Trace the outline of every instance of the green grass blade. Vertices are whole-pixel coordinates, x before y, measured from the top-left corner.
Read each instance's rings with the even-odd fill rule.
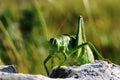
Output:
[[[16,58],[16,59],[18,63],[21,59],[20,58],[20,56],[14,44],[11,39],[9,34],[5,28],[1,21],[0,22],[0,29],[5,36],[6,39],[9,44],[9,46],[13,49],[14,55]]]

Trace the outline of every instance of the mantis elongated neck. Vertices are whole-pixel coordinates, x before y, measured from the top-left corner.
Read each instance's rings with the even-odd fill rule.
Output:
[[[85,42],[86,42],[86,38],[85,34],[84,23],[82,16],[79,16],[78,21],[78,28],[76,38],[76,46],[78,46]],[[77,52],[78,54],[79,55],[81,51],[81,48],[77,50],[79,51]]]

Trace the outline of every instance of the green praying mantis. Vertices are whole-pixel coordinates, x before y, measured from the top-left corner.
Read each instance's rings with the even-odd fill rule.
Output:
[[[77,32],[76,37],[73,37],[69,35],[63,35],[55,38],[51,38],[49,42],[50,46],[50,53],[44,61],[44,66],[47,73],[47,75],[49,75],[49,71],[46,64],[50,59],[52,59],[58,55],[59,53],[63,55],[64,57],[64,61],[58,65],[58,67],[62,66],[66,61],[68,61],[69,58],[74,56],[75,54],[75,58],[71,61],[78,61],[76,62],[80,64],[80,65],[88,63],[94,62],[94,57],[93,52],[97,55],[99,59],[104,59],[94,46],[91,42],[86,41],[86,39],[84,25],[83,17],[81,16],[79,16],[78,21],[78,28]]]

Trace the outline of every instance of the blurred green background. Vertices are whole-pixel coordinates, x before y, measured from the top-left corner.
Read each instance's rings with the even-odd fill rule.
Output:
[[[54,37],[58,35],[65,34],[75,35],[77,30],[77,20],[79,15],[82,15],[84,19],[85,23],[86,34],[87,40],[92,42],[103,56],[108,59],[117,64],[120,64],[120,11],[120,1],[118,0],[102,0],[104,1],[98,0],[0,0],[0,64],[14,64],[18,66],[19,73],[20,72],[24,73],[39,74],[44,74],[45,76],[45,71],[43,65],[43,61],[45,58],[49,53],[49,47],[48,42],[51,37]]]

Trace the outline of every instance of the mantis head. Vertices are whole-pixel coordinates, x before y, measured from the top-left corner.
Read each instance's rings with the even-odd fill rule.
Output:
[[[54,51],[67,53],[68,51],[69,53],[69,48],[73,46],[70,45],[70,43],[72,43],[76,40],[68,35],[63,35],[61,36],[60,36],[56,38],[51,38],[49,42],[50,46],[50,49],[54,49]]]

